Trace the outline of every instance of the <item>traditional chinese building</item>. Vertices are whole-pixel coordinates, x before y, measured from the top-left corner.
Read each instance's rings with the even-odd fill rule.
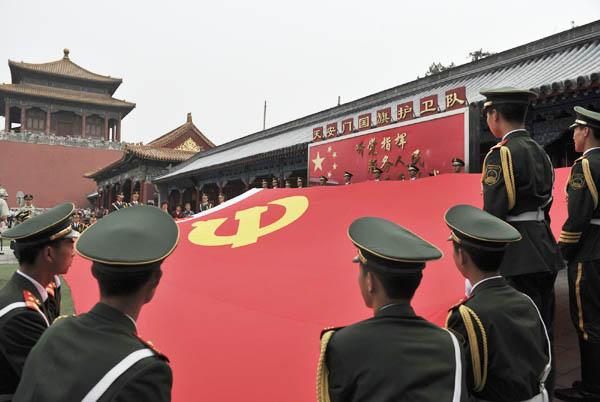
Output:
[[[121,141],[121,120],[135,108],[135,104],[114,98],[114,93],[122,83],[122,79],[94,73],[74,63],[69,57],[69,50],[65,48],[63,57],[56,61],[38,64],[8,60],[12,83],[0,85],[0,115],[5,117],[4,130],[0,130],[0,184],[9,191],[9,206],[16,207],[18,203],[15,195],[24,192],[34,194],[34,204],[40,207],[50,207],[61,202],[70,201],[81,207],[88,205],[85,194],[94,190],[93,183],[83,178],[83,173],[92,169],[99,164],[106,164],[118,158],[124,145]]]
[[[0,101],[2,114],[5,118],[5,131],[10,132],[17,122],[20,133],[26,131],[43,133],[49,135],[104,139],[108,141],[120,141],[121,120],[135,108],[135,104],[111,97],[123,81],[119,78],[114,78],[93,73],[70,61],[68,49],[64,49],[64,55],[62,59],[48,63],[36,64],[12,61],[8,62],[13,83],[0,85]]]
[[[497,140],[490,132],[480,112],[484,98],[478,92],[483,88],[510,86],[533,89],[539,93],[539,99],[532,104],[526,124],[534,139],[546,149],[556,167],[570,165],[576,157],[572,143],[572,133],[567,129],[574,118],[573,106],[579,105],[600,111],[600,21],[575,28],[429,76],[256,133],[222,145],[194,156],[167,174],[155,179],[163,199],[173,194],[202,191],[211,195],[220,189],[229,197],[239,194],[251,187],[259,186],[261,178],[277,177],[283,179],[290,177],[325,174],[320,156],[314,159],[308,157],[308,144],[333,142],[345,136],[363,137],[363,147],[368,147],[377,132],[463,114],[466,134],[460,139],[467,165],[466,172],[480,172],[482,158]],[[412,143],[411,136],[400,138],[401,131],[374,140],[373,146],[395,147]],[[432,148],[444,146],[444,126],[431,133],[433,139],[423,146]],[[401,156],[405,164],[416,158],[425,158],[427,148],[421,148],[420,153]],[[379,151],[372,166],[380,166],[387,154],[380,149],[374,151]],[[450,171],[451,158],[439,162],[442,173]],[[345,164],[334,162],[330,169],[345,170]],[[395,160],[396,168],[406,167]],[[354,158],[360,157],[358,147]],[[383,178],[397,179],[397,175]]]
[[[118,193],[123,192],[125,196],[125,201],[129,202],[133,193],[137,191],[140,195],[140,201],[149,204],[158,204],[158,198],[151,180],[156,177],[166,174],[171,166],[187,160],[196,154],[214,147],[213,143],[194,125],[191,113],[188,113],[186,122],[182,125],[145,145],[135,145],[127,144],[122,152],[121,158],[84,175],[87,178],[93,179],[96,183],[98,190],[88,196],[97,205],[109,208],[110,204],[115,201]],[[185,202],[191,202],[195,203],[200,199],[197,192],[180,193],[170,201],[174,204]]]

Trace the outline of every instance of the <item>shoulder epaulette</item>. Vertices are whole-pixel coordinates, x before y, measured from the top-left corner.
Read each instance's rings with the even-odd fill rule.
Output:
[[[40,313],[42,313],[41,309],[40,308],[41,303],[39,299],[35,297],[36,296],[32,293],[24,289],[23,294],[25,299],[26,307],[34,310]]]
[[[55,295],[55,290],[56,286],[54,282],[50,282],[46,288],[47,289],[45,289],[48,294],[54,297]]]
[[[335,332],[336,331],[345,328],[345,327],[341,326],[343,327],[328,327],[323,329],[320,334],[320,338],[324,338],[322,337],[327,333],[331,331]]]
[[[449,311],[451,311],[459,307],[471,298],[473,296],[471,296],[464,298],[460,299],[457,303],[451,306],[448,310]]]
[[[505,145],[507,141],[508,140],[504,140],[495,145],[490,148],[490,150],[498,149]]]
[[[66,318],[70,317],[68,316],[70,315],[62,314],[64,315],[60,315],[54,319],[53,323],[55,323],[60,320]],[[73,314],[70,316],[74,317],[77,315]]]
[[[157,355],[166,361],[169,362],[169,361],[168,357],[161,352],[151,341],[147,341],[142,338],[136,333],[134,331],[133,335],[139,340],[147,347],[151,349]]]

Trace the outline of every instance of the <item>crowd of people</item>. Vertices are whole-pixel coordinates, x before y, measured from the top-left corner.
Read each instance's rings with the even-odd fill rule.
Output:
[[[464,204],[451,207],[443,217],[451,235],[453,264],[465,279],[465,298],[450,308],[445,328],[441,328],[416,315],[410,304],[428,262],[443,257],[438,247],[396,223],[378,217],[362,217],[352,221],[347,234],[357,250],[358,286],[365,305],[373,311],[373,317],[346,327],[324,330],[321,335],[321,351],[318,363],[317,392],[318,401],[548,401],[552,395],[564,401],[600,401],[600,316],[598,293],[600,286],[600,213],[598,191],[600,184],[600,114],[576,106],[577,118],[571,127],[576,151],[584,154],[574,164],[565,188],[569,214],[557,243],[549,227],[549,213],[553,200],[554,172],[548,156],[523,127],[529,104],[537,95],[532,91],[509,88],[480,91],[487,99],[482,110],[491,131],[500,141],[485,157],[482,171],[483,209]],[[135,208],[125,205],[120,194],[112,212],[81,232],[73,204],[65,203],[2,232],[2,237],[10,240],[20,267],[0,293],[0,400],[24,401],[107,400],[169,401],[173,378],[167,357],[137,334],[136,321],[144,304],[150,302],[161,279],[161,265],[177,245],[179,230],[166,204],[161,209],[141,205]],[[577,331],[581,355],[581,379],[567,389],[554,389],[553,337],[555,308],[554,283],[558,271],[568,267],[571,315]],[[90,262],[100,290],[100,300],[91,311],[72,317],[60,316],[61,285],[58,276],[67,272],[75,251]],[[194,212],[188,207],[176,209],[175,219]],[[202,197],[201,211],[212,207],[206,196]]]

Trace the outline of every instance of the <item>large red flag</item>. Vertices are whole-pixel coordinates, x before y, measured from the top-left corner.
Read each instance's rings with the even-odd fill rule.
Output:
[[[343,326],[369,317],[372,313],[363,304],[357,284],[358,266],[350,261],[357,254],[346,233],[352,220],[362,216],[384,217],[404,226],[440,247],[445,254],[443,258],[427,265],[422,283],[413,300],[415,312],[443,326],[448,308],[464,296],[464,280],[454,267],[449,232],[443,220],[444,212],[458,202],[482,207],[480,176],[473,174],[445,174],[414,181],[372,182],[341,186],[251,191],[219,207],[179,223],[181,234],[179,246],[163,265],[164,275],[155,297],[142,311],[138,324],[139,334],[153,341],[170,359],[174,375],[173,401],[256,401],[283,400],[294,402],[315,400],[315,384],[320,329],[329,326]],[[90,272],[90,262],[77,257],[66,278],[71,287],[76,308],[79,313],[89,310],[98,299],[97,285]],[[567,169],[561,169],[558,173],[552,226],[556,234],[564,220],[566,211],[562,187],[568,173]]]

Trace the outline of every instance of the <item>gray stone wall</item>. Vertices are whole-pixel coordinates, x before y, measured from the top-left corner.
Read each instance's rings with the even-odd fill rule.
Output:
[[[106,141],[102,139],[88,138],[84,139],[79,137],[67,137],[51,135],[47,136],[41,133],[29,132],[27,131],[23,133],[13,131],[7,132],[1,129],[0,134],[0,141],[22,142],[27,143],[65,146],[87,148],[110,150],[123,150],[126,143],[122,142],[116,142]]]

